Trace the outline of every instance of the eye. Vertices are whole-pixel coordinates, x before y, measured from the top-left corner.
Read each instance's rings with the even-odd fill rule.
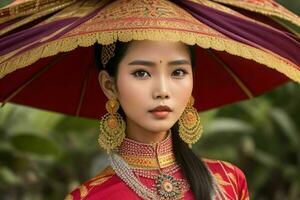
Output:
[[[132,75],[139,78],[145,78],[151,75],[147,72],[143,70],[138,70],[134,72],[133,71]]]
[[[176,69],[172,74],[172,75],[177,76],[185,76],[183,75],[188,74],[188,72],[186,70],[182,69]]]

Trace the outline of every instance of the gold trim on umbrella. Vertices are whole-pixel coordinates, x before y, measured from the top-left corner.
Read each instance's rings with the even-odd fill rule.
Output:
[[[266,15],[275,16],[288,21],[298,26],[300,26],[300,17],[293,13],[274,1],[266,0],[212,0],[216,2],[217,2],[231,5],[242,8],[248,10]]]
[[[206,49],[209,48],[220,51],[225,51],[233,55],[236,55],[244,58],[253,60],[270,68],[275,69],[289,77],[291,79],[300,83],[300,74],[296,65],[286,59],[265,50],[258,49],[238,42],[226,39],[215,38],[210,36],[202,36],[192,33],[185,33],[165,30],[163,33],[161,30],[135,30],[133,31],[127,31],[115,33],[98,33],[87,35],[75,36],[61,40],[54,41],[36,48],[23,53],[8,60],[3,62],[0,66],[0,78],[2,78],[6,75],[20,68],[22,68],[34,63],[41,58],[55,55],[61,52],[71,51],[80,46],[86,47],[91,46],[97,42],[101,44],[109,44],[115,42],[117,37],[120,41],[127,42],[133,40],[155,40],[178,41],[191,45],[196,44],[201,47]]]
[[[264,48],[258,48],[235,41],[195,19],[195,18],[186,11],[173,3],[165,0],[155,1],[151,4],[145,4],[143,1],[135,0],[129,2],[120,0],[108,5],[93,17],[57,39],[25,52],[12,56],[5,55],[0,57],[0,78],[1,78],[17,69],[25,67],[33,63],[42,58],[55,55],[61,52],[71,51],[80,46],[84,47],[88,47],[97,43],[105,45],[110,44],[118,40],[125,42],[133,40],[151,40],[180,41],[189,45],[197,45],[205,49],[211,48],[218,51],[225,51],[230,54],[253,60],[270,68],[275,69],[292,79],[300,83],[300,74],[296,64]]]

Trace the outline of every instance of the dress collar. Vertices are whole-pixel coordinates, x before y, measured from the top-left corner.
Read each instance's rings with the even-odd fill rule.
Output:
[[[170,129],[167,136],[163,141],[151,144],[141,143],[131,139],[125,138],[122,143],[117,149],[117,153],[134,169],[144,169],[149,170],[162,169],[170,166],[175,164],[175,158],[173,153],[172,136]]]

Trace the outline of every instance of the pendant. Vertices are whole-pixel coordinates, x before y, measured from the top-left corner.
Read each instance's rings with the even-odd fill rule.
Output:
[[[179,181],[177,180],[173,177],[169,175],[165,174],[161,174],[159,175],[158,175],[155,181],[156,186],[159,196],[163,199],[174,199],[178,198],[181,194],[181,187]]]

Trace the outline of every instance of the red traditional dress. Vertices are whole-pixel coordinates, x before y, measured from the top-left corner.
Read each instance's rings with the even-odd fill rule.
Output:
[[[182,192],[182,199],[189,200],[195,199],[179,165],[176,164],[172,149],[172,138],[170,133],[165,140],[155,144],[149,144],[139,143],[133,140],[126,138],[118,149],[118,153],[130,166],[134,173],[143,184],[149,188],[153,188],[155,184],[155,178],[159,173],[157,169],[158,163],[163,173],[169,174],[181,182]],[[100,173],[100,174],[86,182],[69,194],[64,200],[96,200],[103,199],[130,200],[141,199],[114,171],[110,165]],[[249,196],[245,177],[242,171],[235,166],[227,162],[215,160],[203,159],[208,168],[215,180],[224,195],[224,199],[233,200],[249,200]]]

